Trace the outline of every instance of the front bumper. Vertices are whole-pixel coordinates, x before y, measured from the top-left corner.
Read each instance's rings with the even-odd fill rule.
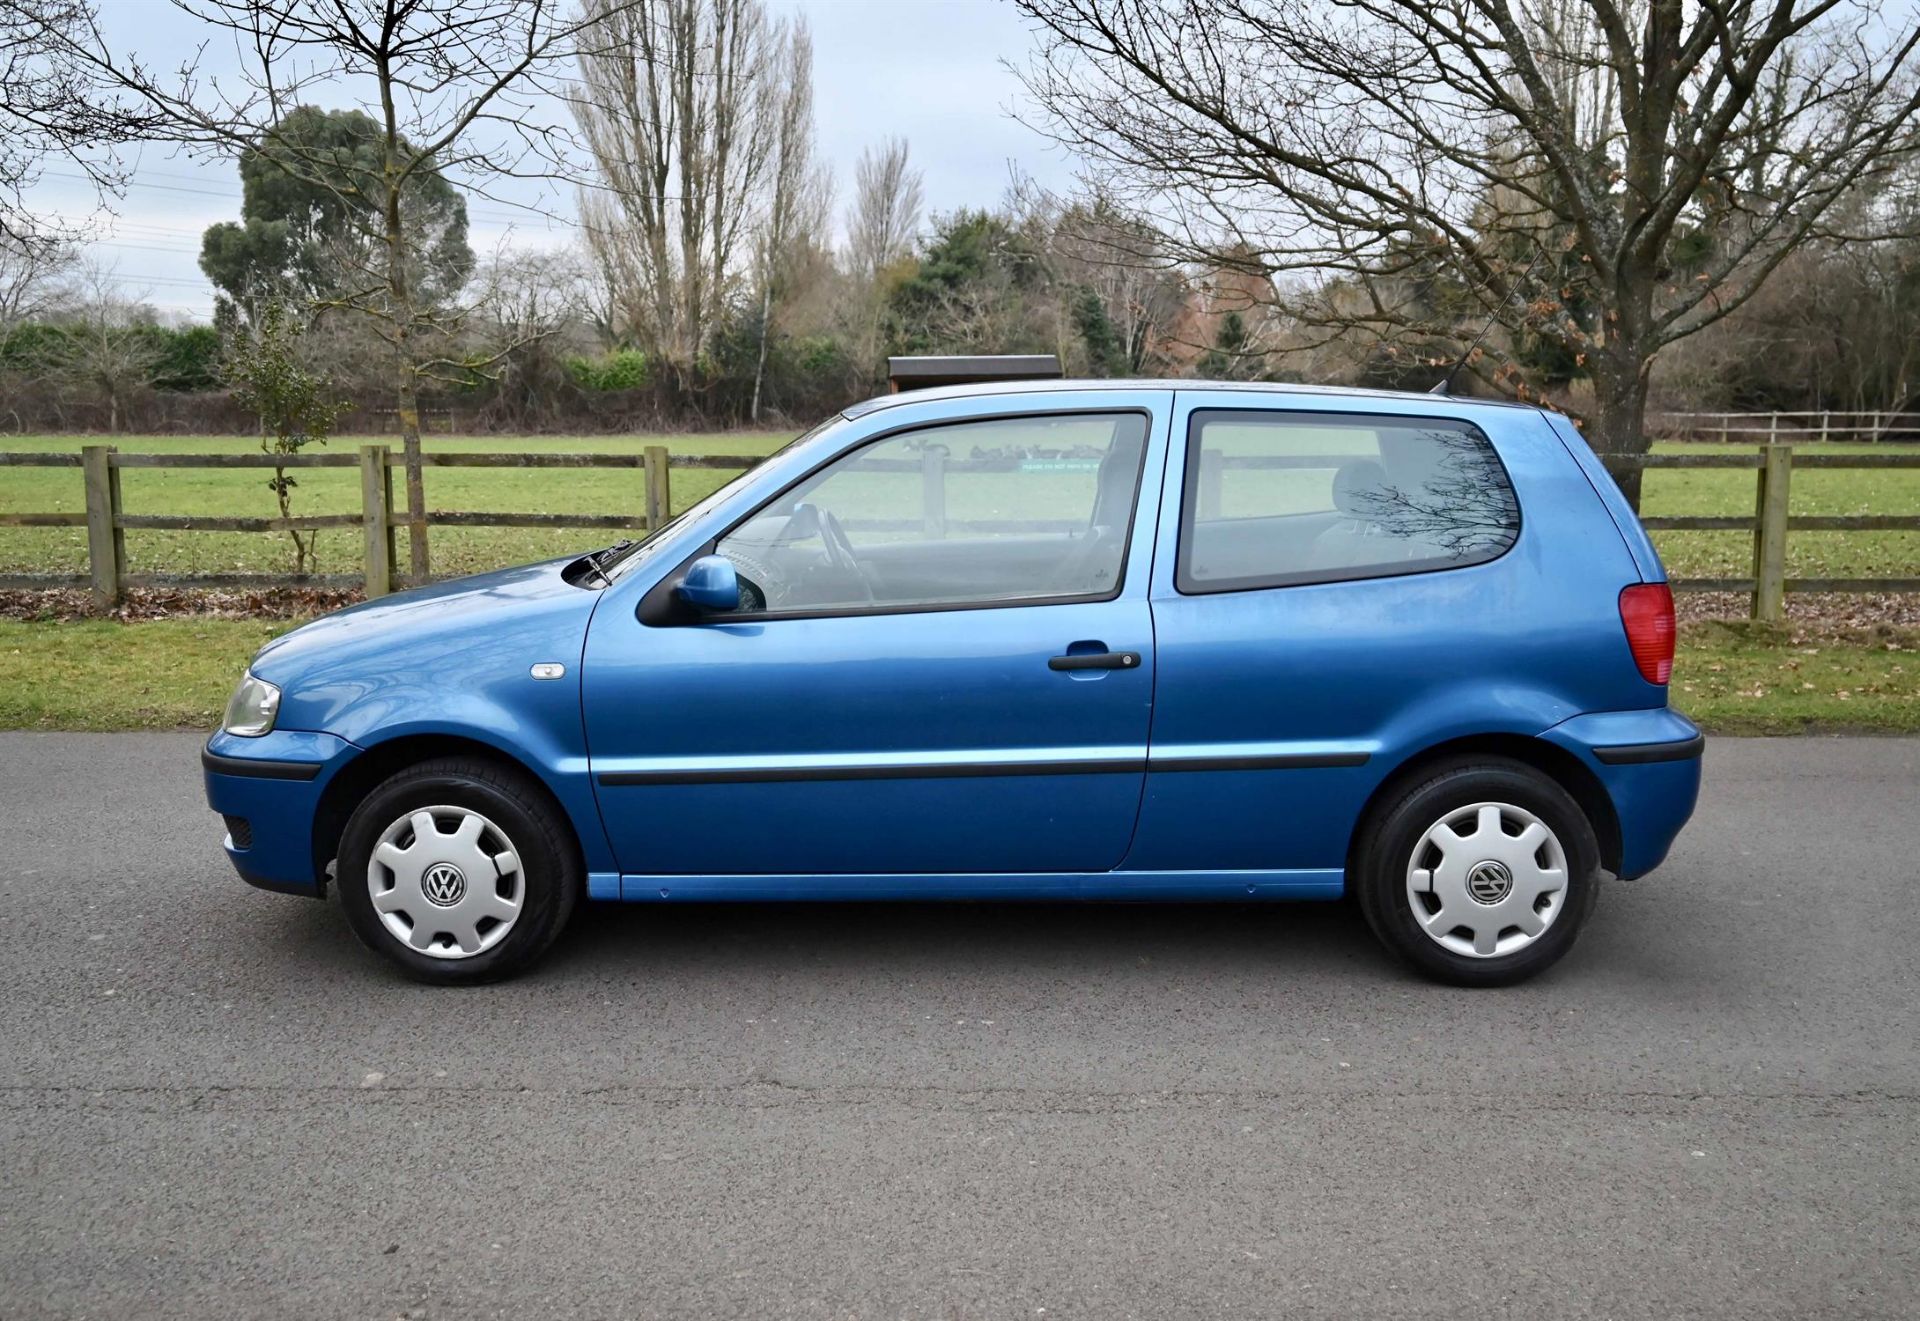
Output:
[[[1594,772],[1614,804],[1621,835],[1620,876],[1625,880],[1640,877],[1660,865],[1695,808],[1700,784],[1705,740],[1695,724],[1669,707],[1645,710],[1593,713],[1573,718],[1544,732],[1542,737],[1574,753]]]
[[[287,730],[246,738],[217,731],[206,743],[201,758],[208,805],[227,819],[228,833],[222,845],[242,879],[261,889],[321,898],[326,884],[313,848],[314,819],[330,778],[359,750],[345,740],[329,734]]]

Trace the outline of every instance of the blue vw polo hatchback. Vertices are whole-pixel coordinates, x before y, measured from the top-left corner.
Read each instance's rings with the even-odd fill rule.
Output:
[[[899,394],[851,407],[638,542],[369,601],[295,630],[258,653],[203,755],[206,789],[238,871],[255,886],[314,897],[335,886],[356,934],[414,978],[469,983],[521,970],[549,948],[581,900],[1333,900],[1351,892],[1378,938],[1428,974],[1460,984],[1509,984],[1558,960],[1592,910],[1602,874],[1634,878],[1659,865],[1696,803],[1703,739],[1667,702],[1675,618],[1661,563],[1631,511],[1574,429],[1540,409],[1444,397],[1182,382],[1034,382]]]

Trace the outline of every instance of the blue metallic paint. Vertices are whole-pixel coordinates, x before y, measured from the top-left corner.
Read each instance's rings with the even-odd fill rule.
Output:
[[[242,737],[217,731],[207,742],[207,750],[217,756],[242,760],[318,763],[321,772],[310,781],[202,772],[208,804],[219,814],[246,818],[253,826],[251,847],[237,850],[230,837],[222,842],[230,860],[253,883],[319,895],[321,879],[315,869],[310,824],[328,783],[360,749],[332,734],[279,729],[260,737]]]
[[[1666,581],[1666,575],[1656,549],[1613,479],[1601,461],[1566,416],[1555,413],[1542,413],[1542,418],[1561,440],[1564,447],[1586,475],[1592,488],[1601,499],[1629,551],[1633,555],[1643,580],[1649,582]]]
[[[1690,739],[1695,731],[1634,668],[1613,604],[1622,585],[1663,576],[1650,544],[1583,443],[1537,411],[1439,398],[1258,390],[1040,387],[969,393],[930,392],[859,409],[726,488],[620,568],[604,591],[567,583],[559,561],[461,580],[355,607],[295,631],[262,650],[253,671],[283,689],[278,731],[256,740],[217,734],[208,746],[221,756],[318,761],[322,773],[304,782],[208,773],[209,803],[255,822],[253,847],[229,852],[244,872],[278,885],[317,890],[311,820],[326,786],[363,751],[411,735],[455,736],[488,746],[530,768],[554,791],[580,836],[592,898],[1325,898],[1337,895],[1354,821],[1373,793],[1412,757],[1453,738],[1495,734],[1537,737],[1580,758],[1613,798],[1621,823],[1625,875],[1657,866],[1694,805],[1700,760],[1608,766],[1593,748]],[[639,600],[729,525],[802,475],[851,447],[907,426],[1018,413],[1139,409],[1153,415],[1125,577],[1114,600],[827,618],[643,625]],[[1214,408],[1403,414],[1470,421],[1492,440],[1521,499],[1523,530],[1505,557],[1470,569],[1186,597],[1172,583],[1187,417]],[[1143,657],[1134,671],[1050,672],[1046,659],[1094,642]],[[837,773],[919,770],[907,777],[724,782],[738,768],[790,774],[814,767]],[[1193,769],[1192,762],[1365,756],[1361,765]],[[719,782],[607,785],[597,775],[712,774]],[[547,660],[568,666],[563,681],[531,681],[528,667]]]
[[[591,786],[577,675],[586,628],[602,593],[569,585],[562,577],[564,559],[444,583],[351,607],[287,634],[264,648],[251,667],[256,675],[283,688],[278,724],[287,729],[325,729],[365,749],[415,735],[451,735],[481,743],[535,771],[563,805],[579,837],[588,870],[610,870],[614,865]],[[532,680],[530,666],[543,661],[566,664],[568,675],[559,681]]]
[[[1153,746],[1202,743],[1221,749],[1350,747],[1375,754],[1365,767],[1306,771],[1232,771],[1184,776],[1151,772],[1128,868],[1344,865],[1355,820],[1378,787],[1413,755],[1455,738],[1492,733],[1532,736],[1580,712],[1665,702],[1665,691],[1643,683],[1635,671],[1614,604],[1621,586],[1641,580],[1632,557],[1579,469],[1538,414],[1441,398],[1384,405],[1376,398],[1316,399],[1312,412],[1445,418],[1472,423],[1489,437],[1507,470],[1523,510],[1520,537],[1507,555],[1488,563],[1435,573],[1186,596],[1173,583],[1182,483],[1170,477],[1162,493],[1161,538],[1152,592],[1159,678],[1155,699]],[[1289,397],[1195,390],[1179,392],[1173,434],[1184,435],[1193,412],[1218,409],[1299,411]]]
[[[737,572],[734,565],[722,556],[702,556],[690,566],[676,590],[680,597],[692,605],[704,610],[729,611],[739,608],[740,596]]]
[[[1683,715],[1665,707],[1633,711],[1596,712],[1573,717],[1543,732],[1541,738],[1576,754],[1595,774],[1612,799],[1622,827],[1621,876],[1641,876],[1659,866],[1696,805],[1703,761],[1698,756],[1676,761],[1619,765],[1604,764],[1594,753],[1594,748],[1685,743],[1698,736],[1698,728]]]
[[[1135,507],[1125,576],[1113,600],[731,622],[722,617],[659,628],[640,623],[633,607],[660,571],[615,585],[588,632],[583,700],[596,771],[618,773],[665,767],[912,765],[954,760],[1009,764],[1009,773],[954,780],[922,777],[744,783],[596,784],[607,830],[623,871],[656,874],[959,874],[1106,871],[1120,864],[1133,830],[1145,772],[1020,774],[1021,762],[1145,760],[1153,690],[1153,632],[1146,601],[1157,502],[1143,498]],[[1155,411],[1143,464],[1152,491],[1164,464],[1169,393],[1074,390],[971,407],[903,405],[822,435],[808,467],[905,427],[1013,412]],[[1137,651],[1143,664],[1132,670],[1055,672],[1046,661],[1071,650]],[[709,539],[781,486],[755,483],[753,493],[700,528]]]

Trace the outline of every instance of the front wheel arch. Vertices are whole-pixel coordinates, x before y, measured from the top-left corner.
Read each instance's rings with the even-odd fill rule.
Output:
[[[406,735],[366,748],[331,777],[316,808],[313,821],[312,846],[314,872],[323,892],[349,818],[370,792],[396,774],[422,762],[449,757],[464,757],[492,763],[525,778],[529,787],[536,788],[561,819],[570,823],[575,860],[584,871],[584,856],[572,817],[533,768],[514,755],[481,740],[446,734]]]
[[[1623,848],[1621,826],[1612,798],[1594,772],[1569,751],[1542,739],[1516,734],[1488,734],[1455,738],[1410,755],[1385,777],[1368,798],[1356,821],[1346,855],[1346,870],[1351,877],[1360,847],[1384,807],[1396,799],[1405,786],[1439,763],[1474,756],[1495,756],[1517,761],[1549,777],[1574,799],[1587,819],[1599,847],[1601,867],[1617,876],[1620,870]]]

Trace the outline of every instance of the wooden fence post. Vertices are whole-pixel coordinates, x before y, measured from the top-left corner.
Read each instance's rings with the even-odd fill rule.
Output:
[[[931,445],[922,450],[922,496],[924,533],[930,539],[943,539],[947,534],[947,522],[945,476],[946,450],[939,445]]]
[[[1214,448],[1201,451],[1198,478],[1197,519],[1204,521],[1217,520],[1221,515],[1224,453]]]
[[[83,467],[92,599],[95,609],[105,611],[120,602],[126,565],[124,532],[118,525],[121,509],[119,472],[112,466],[113,446],[89,445],[82,448]]]
[[[650,534],[658,530],[671,515],[669,452],[664,446],[647,446],[644,450],[646,529]]]
[[[1761,448],[1762,464],[1758,472],[1753,564],[1754,587],[1751,614],[1755,620],[1776,622],[1784,618],[1784,605],[1790,478],[1792,467],[1792,446],[1770,444]]]
[[[381,446],[381,461],[384,475],[382,491],[386,516],[386,561],[389,567],[389,584],[391,585],[392,566],[398,563],[398,532],[392,516],[395,508],[394,477],[395,468],[389,447]]]
[[[364,557],[364,595],[370,600],[391,591],[393,543],[390,523],[391,481],[388,465],[388,447],[379,445],[362,445],[360,449],[360,463]]]

